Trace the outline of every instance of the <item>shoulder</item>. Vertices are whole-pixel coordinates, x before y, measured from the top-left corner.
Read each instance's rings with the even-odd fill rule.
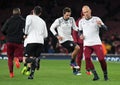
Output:
[[[21,15],[20,18],[22,21],[25,21],[25,17],[24,19]]]
[[[45,24],[46,24],[45,20],[43,20],[40,16],[40,21]]]
[[[100,19],[100,17],[94,16],[92,16],[92,19]]]
[[[63,19],[63,17],[60,17],[55,20],[60,21],[58,20],[62,21]]]
[[[69,20],[74,20],[74,18],[72,17],[70,17]]]
[[[86,21],[85,20],[85,18],[81,18],[79,21],[79,23]]]
[[[55,19],[54,23],[55,22],[62,22],[63,20],[63,18],[62,17]]]
[[[5,23],[9,23],[14,19],[12,15],[11,17],[7,19]]]
[[[27,15],[26,19],[27,18],[32,18],[34,16],[32,15]]]

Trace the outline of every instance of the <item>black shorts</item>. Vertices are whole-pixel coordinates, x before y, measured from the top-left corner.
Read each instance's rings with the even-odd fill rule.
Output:
[[[39,57],[41,53],[43,46],[43,44],[35,43],[29,43],[31,44],[27,44],[27,46],[25,48],[24,56],[27,57],[33,56],[34,57]]]
[[[76,48],[74,47],[78,44],[76,44],[72,41],[67,41],[63,43],[60,44],[68,50],[68,52],[74,52],[72,51]]]

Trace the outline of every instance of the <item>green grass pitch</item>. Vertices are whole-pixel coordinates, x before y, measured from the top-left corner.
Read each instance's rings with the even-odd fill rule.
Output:
[[[7,65],[7,60],[0,60],[0,85],[120,85],[120,62],[107,62],[108,66],[109,81],[104,81],[103,76],[103,74],[100,67],[99,63],[96,61],[93,62],[100,78],[100,80],[96,81],[92,81],[93,75],[88,76],[88,75],[85,74],[85,64],[84,60],[82,63],[82,67],[81,69],[82,75],[78,76],[73,75],[72,72],[72,71],[69,65],[69,60],[47,60],[43,59],[45,60],[41,60],[41,66],[40,70],[35,72],[35,75],[33,80],[29,80],[28,81],[27,76],[21,74],[20,72],[23,66],[23,64],[21,64],[21,68],[20,69],[16,69],[15,65],[14,68],[15,78],[9,78],[8,66]]]

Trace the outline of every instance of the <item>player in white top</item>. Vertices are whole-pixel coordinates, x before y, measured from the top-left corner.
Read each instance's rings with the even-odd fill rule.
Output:
[[[73,17],[69,17],[71,16],[71,9],[69,7],[65,7],[63,10],[63,17],[57,18],[51,26],[50,29],[54,36],[56,36],[59,41],[60,44],[64,47],[70,52],[72,52],[71,59],[71,64],[70,64],[73,68],[73,72],[75,75],[79,75],[75,68],[78,67],[79,68],[76,64],[76,57],[80,49],[80,47],[76,44],[73,42],[72,33],[71,35],[72,29],[73,29],[77,31],[78,29],[75,23],[75,19],[74,21]],[[56,30],[55,29],[57,29],[57,33]]]
[[[91,8],[90,10],[89,6],[85,5],[84,7],[83,5],[82,12],[85,18],[81,19],[79,22],[79,31],[80,29],[82,33],[80,37],[83,39],[84,43],[84,54],[86,62],[86,70],[90,71],[88,70],[93,71],[91,72],[95,75],[94,76],[93,80],[98,80],[99,78],[96,71],[95,70],[94,66],[91,60],[91,57],[90,57],[93,52],[95,52],[98,57],[100,63],[104,76],[104,80],[108,80],[107,71],[107,66],[106,62],[104,58],[105,58],[105,56],[103,52],[102,45],[99,35],[99,29],[107,29],[107,28],[99,17],[91,16]]]
[[[31,63],[31,68],[27,69],[23,69],[22,73],[24,74],[24,71],[27,70],[31,69],[31,72],[28,78],[29,79],[33,79],[34,74],[36,66],[38,70],[39,69],[38,66],[39,62],[37,61],[39,61],[38,57],[39,57],[42,50],[42,49],[44,42],[44,37],[45,39],[48,35],[48,34],[45,21],[41,18],[38,16],[40,16],[42,12],[42,8],[40,6],[36,6],[33,11],[33,14],[32,15],[28,15],[26,19],[25,29],[25,33],[26,37],[24,42],[25,50],[24,56],[26,57],[25,61],[27,62],[25,63]]]

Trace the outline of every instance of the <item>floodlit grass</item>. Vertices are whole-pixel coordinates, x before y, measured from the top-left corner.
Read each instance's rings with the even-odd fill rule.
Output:
[[[98,62],[94,61],[94,64],[100,78],[100,80],[96,81],[92,81],[93,75],[89,76],[88,77],[85,73],[85,63],[83,60],[82,65],[82,70],[81,68],[82,75],[78,76],[73,75],[69,65],[69,60],[41,60],[41,66],[40,70],[35,72],[35,75],[33,80],[29,80],[28,81],[27,76],[21,74],[20,72],[23,66],[23,64],[21,64],[21,68],[20,69],[16,69],[15,65],[14,68],[15,78],[9,78],[8,66],[7,65],[7,60],[0,60],[0,85],[119,85],[120,83],[120,62],[107,62],[108,66],[109,80],[104,82],[103,75],[102,71]]]

